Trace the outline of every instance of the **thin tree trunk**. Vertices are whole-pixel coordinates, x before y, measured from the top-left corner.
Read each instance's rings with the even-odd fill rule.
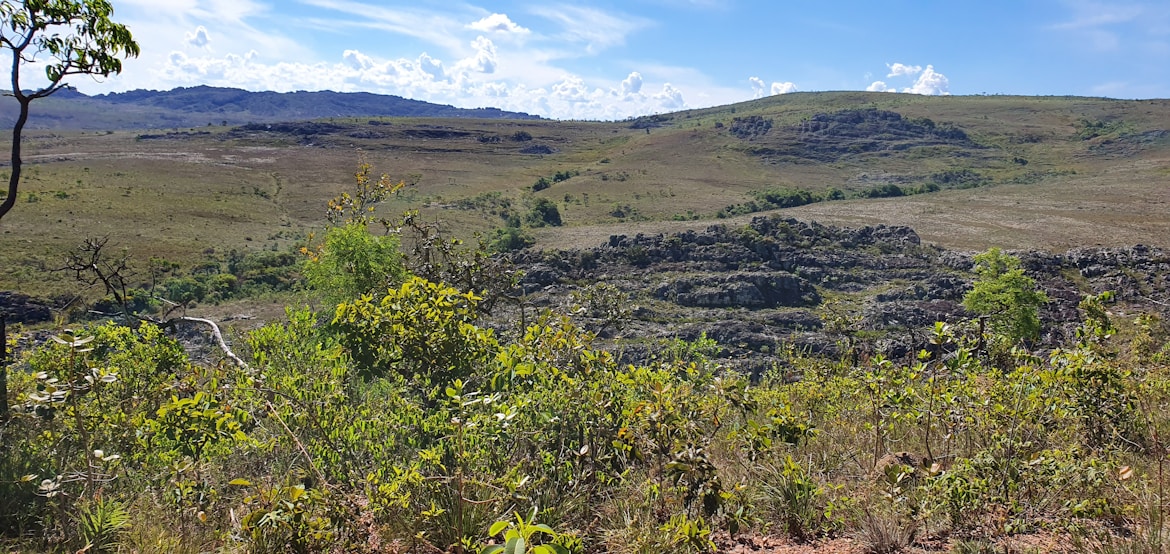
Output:
[[[8,374],[7,365],[8,361],[7,350],[6,323],[4,314],[0,312],[0,422],[4,422],[8,420],[9,416],[8,393]]]
[[[30,98],[24,97],[17,91],[17,98],[20,108],[19,115],[13,127],[11,154],[11,173],[9,179],[7,196],[0,205],[0,220],[15,206],[22,169],[21,150],[21,141],[22,131],[28,119]]]

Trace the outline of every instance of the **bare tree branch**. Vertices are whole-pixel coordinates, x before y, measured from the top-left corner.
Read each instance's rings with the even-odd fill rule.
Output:
[[[72,271],[77,280],[90,286],[101,284],[108,295],[112,295],[127,320],[136,320],[150,323],[163,328],[173,328],[181,323],[198,323],[209,327],[217,345],[227,358],[243,370],[250,370],[248,364],[233,352],[226,342],[218,325],[213,320],[183,315],[171,318],[172,313],[184,306],[160,298],[170,306],[161,318],[138,313],[131,307],[128,283],[132,273],[126,254],[111,260],[104,253],[109,241],[108,236],[98,239],[88,238],[74,252],[70,253],[66,265],[57,271]]]

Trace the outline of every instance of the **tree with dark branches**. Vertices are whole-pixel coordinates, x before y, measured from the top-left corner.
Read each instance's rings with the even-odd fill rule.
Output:
[[[248,368],[248,364],[235,354],[227,344],[218,325],[213,321],[208,319],[174,314],[185,305],[171,303],[160,318],[133,310],[128,280],[133,277],[127,256],[109,257],[104,252],[108,244],[108,237],[97,239],[88,237],[83,244],[68,256],[66,265],[58,270],[72,272],[78,281],[88,286],[102,286],[107,294],[112,296],[127,322],[138,321],[152,324],[164,329],[171,329],[183,324],[194,323],[208,327],[217,345],[226,357],[241,368]]]
[[[84,75],[107,77],[122,71],[122,58],[137,57],[139,49],[128,28],[111,20],[113,9],[108,0],[24,0],[17,2],[2,0],[0,4],[0,46],[11,55],[11,90],[6,94],[15,97],[19,107],[19,113],[13,128],[11,151],[11,169],[6,197],[0,203],[0,220],[15,206],[22,168],[21,151],[22,132],[28,120],[30,104],[36,99],[46,97],[67,86],[66,79],[71,76]],[[22,70],[27,66],[43,64],[47,83],[32,89],[24,89],[22,83]]]
[[[11,55],[11,89],[6,94],[15,98],[19,107],[18,116],[13,126],[10,157],[11,169],[6,195],[0,198],[0,221],[15,206],[22,170],[21,145],[23,130],[28,120],[32,101],[49,96],[67,86],[66,79],[71,76],[84,75],[105,77],[122,72],[122,58],[137,57],[140,51],[128,28],[111,20],[113,9],[109,0],[0,0],[0,48]],[[0,347],[0,420],[7,419],[7,370],[4,350]],[[25,67],[43,65],[45,78],[37,88],[25,89],[22,82],[22,71]]]

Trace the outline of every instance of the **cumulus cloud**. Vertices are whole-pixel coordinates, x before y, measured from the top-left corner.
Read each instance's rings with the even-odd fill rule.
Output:
[[[753,90],[753,98],[762,98],[764,95],[766,87],[766,83],[761,79],[757,77],[753,76],[749,78],[749,81]]]
[[[346,65],[352,69],[357,70],[365,70],[374,67],[375,63],[370,57],[356,50],[345,50],[343,54],[343,60]]]
[[[188,57],[185,53],[175,51],[169,55],[167,64],[163,69],[163,75],[184,84],[200,83],[206,80],[213,82],[234,82],[250,71],[249,66],[257,54],[254,50],[243,56],[229,54],[221,58]]]
[[[914,85],[903,90],[903,92],[926,95],[949,95],[949,80],[942,74],[935,71],[931,65],[928,65],[918,78]]]
[[[424,52],[418,57],[418,66],[421,71],[436,80],[445,79],[445,72],[443,68],[443,64],[441,60],[433,58]]]
[[[669,83],[664,83],[662,92],[654,96],[660,106],[669,110],[677,110],[685,108],[686,104],[682,92],[678,89]]]
[[[936,71],[932,65],[927,65],[924,70],[921,66],[896,63],[886,65],[890,71],[887,78],[901,79],[906,82],[913,81],[909,86],[905,86],[880,80],[874,81],[864,90],[871,92],[899,92],[899,87],[901,86],[900,92],[927,95],[950,95],[949,81],[946,76]]]
[[[887,64],[890,71],[887,77],[910,76],[915,75],[922,71],[922,66],[913,66],[900,63],[894,63],[892,64]]]
[[[791,82],[773,82],[771,86],[771,94],[773,95],[786,94],[794,92],[798,90],[795,84]]]
[[[186,33],[186,43],[199,48],[204,48],[210,44],[210,38],[207,29],[201,25],[196,28],[194,32],[190,32]]]
[[[608,81],[603,77],[589,77],[562,70],[552,73],[547,61],[514,57],[516,49],[493,41],[504,36],[486,31],[451,51],[421,53],[414,57],[385,58],[356,49],[346,49],[331,61],[276,62],[265,51],[245,50],[248,54],[211,55],[207,48],[198,51],[182,48],[161,56],[152,82],[170,87],[202,84],[284,92],[304,90],[366,91],[470,108],[488,106],[562,119],[619,119],[688,108],[686,97],[695,76],[658,66],[642,71],[629,71]],[[689,84],[676,87],[679,78]],[[224,38],[217,35],[217,48]],[[550,70],[543,73],[532,68]]]
[[[467,25],[467,28],[486,33],[492,33],[518,35],[528,35],[532,31],[515,23],[506,14],[495,13]]]
[[[621,81],[621,96],[626,97],[631,95],[640,93],[643,83],[643,79],[640,73],[635,71],[630,73],[625,80]]]
[[[791,82],[773,82],[769,87],[763,79],[753,76],[748,79],[753,90],[753,98],[762,98],[766,95],[774,95],[790,93],[797,91],[796,85]]]
[[[456,64],[456,69],[462,71],[473,71],[487,74],[494,73],[498,63],[498,59],[496,47],[492,41],[482,36],[475,38],[471,45],[476,54],[461,61]]]

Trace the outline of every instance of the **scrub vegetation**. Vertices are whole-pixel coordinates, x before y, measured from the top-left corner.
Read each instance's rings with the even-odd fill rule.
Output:
[[[361,169],[356,192],[331,202],[332,225],[322,238],[306,243],[302,269],[319,309],[289,307],[285,317],[240,336],[242,359],[200,364],[155,324],[92,323],[21,349],[10,375],[11,418],[0,427],[0,533],[10,549],[95,551],[709,552],[767,538],[809,543],[850,536],[863,552],[892,552],[912,548],[988,548],[1016,536],[1052,535],[1088,548],[1159,551],[1164,541],[1164,436],[1170,427],[1170,357],[1165,330],[1153,314],[1116,322],[1106,310],[1108,295],[1084,297],[1077,340],[1043,352],[1031,347],[1037,309],[1043,301],[1014,258],[995,250],[976,257],[978,279],[966,299],[972,312],[986,318],[933,326],[927,346],[910,362],[871,357],[818,358],[788,347],[783,364],[756,378],[720,367],[711,339],[664,341],[648,363],[623,364],[567,315],[547,310],[500,328],[483,322],[515,281],[480,278],[495,270],[472,246],[400,253],[394,242],[373,232],[379,225],[369,208],[401,187]],[[454,274],[472,275],[471,286],[453,286]]]

